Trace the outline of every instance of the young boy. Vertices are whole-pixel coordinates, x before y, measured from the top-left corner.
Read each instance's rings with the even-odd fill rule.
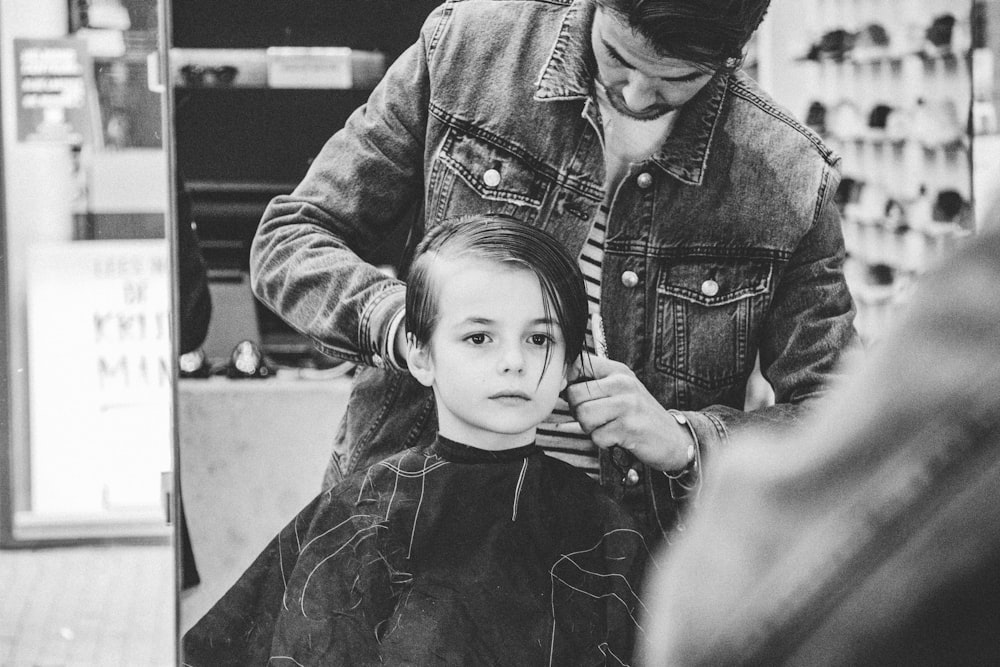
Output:
[[[196,667],[227,665],[620,665],[629,662],[641,602],[636,594],[648,552],[630,518],[585,473],[543,454],[534,444],[536,426],[549,416],[583,347],[588,304],[577,264],[553,238],[535,228],[505,218],[480,216],[435,227],[422,243],[408,277],[406,312],[409,372],[421,383],[433,389],[439,426],[437,439],[430,447],[409,449],[349,477],[317,498],[282,531],[227,594],[184,638],[184,664]]]

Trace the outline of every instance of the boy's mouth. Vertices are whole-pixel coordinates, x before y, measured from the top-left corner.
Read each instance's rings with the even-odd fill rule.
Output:
[[[530,396],[524,392],[518,391],[502,391],[494,394],[489,397],[491,399],[507,399],[530,400]]]

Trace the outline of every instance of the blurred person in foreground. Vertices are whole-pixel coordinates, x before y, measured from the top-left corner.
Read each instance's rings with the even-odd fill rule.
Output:
[[[650,574],[642,665],[794,664],[799,665],[1000,665],[1000,320],[1000,236],[995,208],[990,233],[970,242],[939,270],[926,274],[903,318],[858,371],[839,387],[797,433],[781,442],[744,443],[719,458],[689,525],[662,569]]]

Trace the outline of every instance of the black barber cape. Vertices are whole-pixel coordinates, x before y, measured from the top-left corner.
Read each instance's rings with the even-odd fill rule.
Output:
[[[430,447],[409,449],[350,476],[315,499],[277,535],[231,589],[183,638],[183,664],[194,667],[249,666],[283,667],[333,665],[629,665],[641,604],[637,591],[649,553],[631,518],[584,473],[544,454],[533,445],[495,453],[438,438]]]

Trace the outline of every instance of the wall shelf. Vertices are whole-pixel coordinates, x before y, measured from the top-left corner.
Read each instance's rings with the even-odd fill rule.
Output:
[[[787,54],[796,55],[777,87],[788,93],[781,98],[842,157],[843,182],[837,198],[842,207],[844,235],[848,256],[844,270],[858,306],[857,328],[866,342],[877,342],[905,302],[915,281],[956,249],[975,229],[971,162],[973,138],[967,125],[973,106],[973,65],[985,59],[973,19],[973,2],[958,7],[950,0],[805,0],[780,18],[788,29],[793,25],[801,43],[778,45]],[[989,110],[981,110],[982,125],[990,126]]]

